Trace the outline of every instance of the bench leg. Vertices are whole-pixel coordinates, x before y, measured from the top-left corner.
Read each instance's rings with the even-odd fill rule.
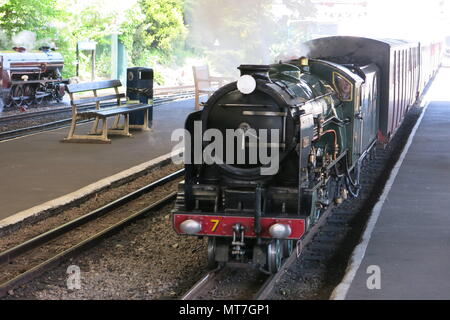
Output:
[[[66,140],[68,140],[72,139],[75,131],[76,125],[77,117],[76,115],[72,117],[71,126],[69,130],[68,136],[67,136]]]
[[[116,115],[118,116],[115,116],[114,125],[113,123],[112,129],[119,129],[120,117],[120,115]]]
[[[124,117],[125,117],[124,122],[125,120],[124,127],[124,134],[129,136],[130,135],[129,130],[129,114],[125,114]]]
[[[102,137],[101,135],[102,140],[108,140],[108,136],[107,138],[108,133],[107,122],[107,118],[104,118],[102,124]]]
[[[133,135],[131,134],[130,134],[129,130],[131,126],[129,124],[129,114],[123,114],[124,118],[124,122],[123,126],[116,125],[110,129],[108,131],[109,134],[114,135],[126,136],[130,137]]]
[[[66,138],[60,141],[62,142],[81,143],[109,143],[112,141],[107,138],[107,135],[83,135],[75,134],[76,122],[79,119],[75,116],[72,120],[71,125],[67,138]],[[106,119],[104,119],[103,122],[103,128],[107,127],[106,126]]]
[[[98,118],[98,121],[96,118],[96,123],[94,128],[94,124],[90,133],[90,135],[102,135],[103,129],[103,123],[106,122],[107,119],[106,118],[102,119]],[[102,122],[102,126],[99,130],[98,126],[101,120]]]
[[[99,117],[96,117],[90,132],[90,134],[97,134],[98,132]]]

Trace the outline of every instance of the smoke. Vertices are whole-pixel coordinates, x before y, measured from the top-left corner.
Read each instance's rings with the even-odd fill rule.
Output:
[[[314,10],[309,6],[310,0],[289,1],[285,0],[195,0],[191,10],[186,11],[186,18],[189,29],[189,37],[188,41],[194,48],[198,48],[206,54],[205,59],[213,70],[222,74],[235,76],[240,73],[235,69],[241,64],[269,64],[281,59],[298,58],[300,54],[300,43],[307,40],[304,20],[308,17],[312,17]],[[295,2],[295,6],[288,7],[288,2]]]
[[[36,42],[36,35],[34,32],[28,31],[22,31],[12,37],[12,42],[13,46],[20,46],[24,47],[28,50],[31,50],[35,48]]]
[[[242,64],[266,64],[303,56],[308,56],[309,50],[301,44],[309,40],[322,37],[339,35],[378,38],[392,38],[416,41],[425,40],[429,41],[441,38],[450,32],[450,1],[434,0],[343,0],[336,1],[293,0],[186,0],[191,6],[187,6],[186,19],[190,32],[188,42],[194,47],[205,53],[205,61],[217,72],[228,75],[237,75],[236,67]]]

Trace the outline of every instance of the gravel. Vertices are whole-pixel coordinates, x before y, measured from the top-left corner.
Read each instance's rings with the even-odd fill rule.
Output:
[[[170,214],[171,207],[166,207],[147,218],[143,219],[91,249],[78,256],[63,263],[57,268],[44,274],[33,281],[17,289],[4,299],[174,299],[190,288],[201,276],[206,270],[206,241],[190,237],[180,237],[172,229]],[[68,276],[67,268],[73,264],[80,268],[81,289],[68,290],[67,283]]]
[[[0,118],[0,132],[12,131],[13,130],[30,127],[38,125],[65,119],[71,118],[71,113],[70,109],[65,112],[55,114],[45,115],[37,115],[31,118],[15,120],[14,121],[10,120],[5,121],[2,117],[24,114],[24,112],[15,109],[8,111],[2,111]],[[25,113],[28,114],[32,114],[41,111],[64,109],[68,108],[71,105],[65,101],[60,103],[53,103],[47,104],[37,107],[32,107],[28,109]]]

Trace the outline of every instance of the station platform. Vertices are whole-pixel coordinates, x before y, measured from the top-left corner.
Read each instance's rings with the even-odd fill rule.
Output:
[[[171,142],[171,133],[178,128],[183,128],[187,115],[194,111],[194,99],[187,99],[168,103],[154,107],[153,122],[152,130],[147,132],[139,131],[132,131],[133,137],[111,136],[112,144],[66,143],[59,142],[67,135],[69,128],[64,128],[23,137],[17,139],[0,142],[0,229],[14,221],[13,216],[33,214],[33,210],[27,213],[32,208],[36,208],[85,187],[139,165],[144,164],[168,155],[177,142]],[[88,132],[92,123],[77,126],[77,132]]]
[[[450,299],[450,138],[450,92],[447,87],[450,79],[450,69],[442,68],[424,99],[428,102],[410,137],[408,142],[385,187],[383,194],[374,208],[361,242],[355,250],[343,281],[333,292],[332,299],[367,300],[382,300]]]

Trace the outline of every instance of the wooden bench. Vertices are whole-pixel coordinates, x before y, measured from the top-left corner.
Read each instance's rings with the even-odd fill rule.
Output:
[[[109,143],[112,141],[108,138],[108,134],[114,135],[131,136],[129,129],[131,128],[149,131],[148,115],[149,109],[153,106],[150,104],[132,103],[123,105],[121,100],[126,95],[118,92],[121,85],[120,79],[94,82],[77,84],[71,84],[66,87],[70,97],[72,109],[72,120],[70,129],[67,137],[62,142],[76,142]],[[75,134],[76,125],[78,120],[92,119],[95,118],[90,134],[84,135]],[[144,121],[143,125],[129,125],[129,115],[131,112],[144,110]],[[78,112],[77,107],[92,103],[96,103],[96,110],[84,111]],[[97,91],[105,89],[114,89],[115,94],[111,94],[99,96]],[[88,91],[93,91],[93,97],[87,97],[75,98],[75,94],[79,94]],[[107,118],[115,116],[113,127],[108,129],[107,124]],[[116,105],[102,108],[102,103],[112,102]],[[120,125],[120,117],[123,116],[124,120],[122,125]],[[102,128],[98,130],[100,120],[102,120]]]

